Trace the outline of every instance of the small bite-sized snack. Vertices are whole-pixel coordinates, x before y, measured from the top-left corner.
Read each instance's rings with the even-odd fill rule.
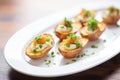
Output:
[[[78,30],[79,32],[79,30],[81,26],[81,24],[80,23],[75,21],[76,20],[70,20],[66,18],[64,18],[64,21],[63,21],[55,27],[55,32],[56,36],[60,38],[61,40],[66,38],[70,33],[76,33]]]
[[[120,9],[116,8],[112,6],[110,7],[108,7],[103,13],[102,18],[103,16],[103,21],[107,24],[117,24],[117,22],[120,18]]]
[[[79,55],[80,53],[84,48],[87,44],[88,43],[88,39],[84,38],[79,38],[81,37],[77,36],[73,33],[72,32],[69,36],[68,35],[66,39],[63,39],[63,41],[59,43],[58,48],[59,52],[66,58],[73,58]]]
[[[46,56],[50,50],[54,45],[54,41],[52,37],[52,35],[48,34],[43,34],[39,36],[38,36],[27,46],[26,50],[26,54],[29,58],[34,59],[38,59]]]
[[[88,20],[85,24],[84,22],[84,27],[80,29],[80,33],[82,37],[87,38],[91,41],[97,40],[104,31],[106,27],[107,26],[103,23],[105,22],[98,22],[98,21],[94,19],[90,19],[92,20]]]
[[[85,22],[91,19],[94,19],[96,15],[96,11],[92,10],[81,9],[83,10],[78,14],[75,16],[75,19],[83,24]]]

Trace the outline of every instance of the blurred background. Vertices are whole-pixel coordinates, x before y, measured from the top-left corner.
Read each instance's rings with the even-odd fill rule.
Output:
[[[99,5],[99,3],[102,3],[104,5],[108,3],[111,3],[116,2],[120,3],[120,0],[0,0],[0,36],[2,36],[2,38],[0,38],[0,42],[1,46],[0,47],[4,47],[3,46],[8,38],[19,29],[22,27],[23,27],[28,24],[41,18],[48,15],[61,11],[66,10],[72,8],[76,6],[80,6],[81,7],[83,5],[90,6]]]
[[[0,80],[23,80],[25,78],[27,80],[29,79],[32,80],[34,79],[32,77],[31,79],[23,75],[16,72],[9,67],[5,61],[3,56],[4,52],[3,54],[4,47],[8,39],[17,31],[27,25],[45,16],[47,16],[51,14],[72,8],[76,6],[80,6],[80,7],[84,5],[89,6],[99,5],[99,3],[102,3],[104,5],[108,3],[113,4],[115,2],[120,3],[120,0],[0,0]],[[115,79],[116,75],[119,76],[118,74],[113,74],[112,77],[110,76],[109,80],[116,80],[120,80],[120,77],[116,79]],[[105,67],[105,69],[107,69],[109,64],[111,67],[111,63],[109,62],[105,62],[107,63],[103,64],[101,68]],[[96,69],[93,69],[86,72],[96,74]],[[99,73],[104,76],[105,74],[105,72],[101,72]],[[17,77],[21,77],[24,76],[22,79],[17,78]],[[120,57],[120,54],[116,59],[116,61],[118,57]],[[76,77],[77,77],[78,73],[77,75],[73,75]],[[38,77],[36,80],[40,80]],[[110,72],[108,71],[106,71],[108,73]],[[84,75],[84,72],[83,74],[80,75]],[[120,58],[119,60],[120,63]],[[112,66],[115,67],[117,66]],[[99,68],[98,66],[97,68]],[[63,79],[62,77],[61,79]],[[85,80],[84,78],[83,80]],[[99,69],[98,70],[99,72]],[[103,70],[105,71],[104,69]],[[119,71],[120,73],[120,70]]]

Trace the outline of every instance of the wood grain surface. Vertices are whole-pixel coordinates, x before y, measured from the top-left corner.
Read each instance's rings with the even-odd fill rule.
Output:
[[[8,39],[17,31],[33,21],[36,20],[42,16],[38,16],[38,13],[31,13],[35,15],[37,14],[37,16],[32,17],[34,16],[28,17],[30,16],[28,12],[26,13],[20,8],[24,6],[19,5],[22,3],[14,0],[0,0],[0,80],[120,80],[120,54],[119,54],[113,58],[106,62],[100,65],[86,71],[79,73],[74,74],[72,75],[60,77],[50,78],[46,78],[34,77],[22,74],[12,69],[7,63],[4,58],[4,47]]]

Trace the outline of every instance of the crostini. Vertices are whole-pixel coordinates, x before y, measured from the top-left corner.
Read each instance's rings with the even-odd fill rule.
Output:
[[[94,19],[90,19],[92,20],[88,20],[85,24],[84,22],[84,27],[80,29],[80,33],[82,37],[89,39],[91,41],[97,40],[104,31],[106,27],[105,23],[103,22],[98,22],[98,21]]]
[[[120,18],[120,9],[119,9],[115,7],[111,6],[112,7],[108,7],[103,13],[102,18],[103,16],[103,21],[107,24],[116,24],[117,22]]]
[[[75,16],[75,19],[83,24],[85,22],[91,19],[94,19],[96,15],[96,11],[94,10],[90,10],[82,9],[80,13]]]
[[[75,32],[79,31],[79,30],[81,26],[81,24],[80,23],[73,20],[70,20],[66,18],[64,18],[64,21],[63,21],[55,27],[55,32],[56,36],[60,38],[61,40],[66,38],[70,33],[77,33]]]
[[[88,39],[84,38],[79,38],[81,37],[77,36],[73,33],[72,33],[65,39],[63,39],[63,41],[59,43],[58,48],[59,52],[66,58],[73,58],[79,55],[79,54],[84,48],[87,44],[88,43]]]
[[[50,50],[54,45],[54,41],[52,37],[52,35],[48,34],[43,34],[39,36],[38,36],[27,46],[26,50],[26,54],[29,58],[34,59],[38,59],[46,56]]]

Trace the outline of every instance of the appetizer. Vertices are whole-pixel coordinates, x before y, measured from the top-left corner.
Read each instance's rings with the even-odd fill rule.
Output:
[[[66,38],[70,33],[76,33],[78,30],[79,32],[79,30],[81,26],[82,25],[78,22],[72,20],[66,19],[68,18],[64,18],[64,21],[63,21],[55,27],[55,32],[56,36],[60,38],[61,40]]]
[[[108,7],[103,13],[102,18],[103,16],[103,21],[107,24],[117,24],[117,22],[120,18],[120,9],[116,8],[112,6],[110,7]]]
[[[73,33],[71,33],[66,39],[62,39],[64,40],[58,45],[58,49],[62,55],[66,58],[73,58],[79,55],[80,51],[81,52],[88,42],[88,39],[84,38],[79,38],[81,37],[77,36]]]
[[[52,35],[48,34],[43,34],[39,36],[38,36],[27,46],[26,51],[26,55],[32,59],[38,59],[43,57],[47,55],[50,50],[54,45],[54,41],[52,37]]]
[[[96,11],[92,10],[89,10],[83,9],[82,10],[79,14],[75,16],[75,19],[80,22],[83,23],[91,19],[94,19],[96,15]]]
[[[106,27],[107,26],[103,23],[105,22],[98,22],[98,21],[94,19],[90,19],[92,20],[88,20],[85,24],[84,22],[84,26],[80,29],[80,33],[82,37],[87,38],[91,41],[96,40],[97,40],[104,31]]]

